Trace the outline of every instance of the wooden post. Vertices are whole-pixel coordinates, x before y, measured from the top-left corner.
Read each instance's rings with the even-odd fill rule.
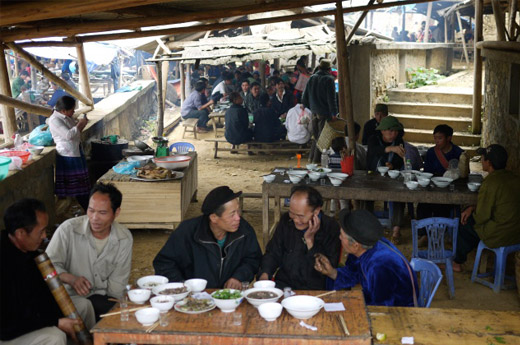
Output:
[[[467,64],[469,64],[469,59],[467,51],[467,47],[466,44],[463,30],[462,25],[460,14],[460,13],[457,9],[456,15],[457,13],[457,18],[460,32],[462,35],[462,40],[463,48],[465,59]]]
[[[31,67],[31,88],[32,90],[36,90],[37,81],[37,77],[36,70],[34,67]]]
[[[259,62],[260,76],[261,84],[262,88],[265,88],[266,84],[265,66],[266,64],[264,60],[262,60]]]
[[[19,76],[19,62],[18,57],[16,53],[16,52],[13,51],[14,61],[15,64],[14,69],[15,76],[14,76],[15,78]]]
[[[506,41],[504,15],[501,9],[499,0],[491,0],[495,20],[497,29],[497,40],[500,41]]]
[[[444,21],[444,42],[447,43],[448,43],[448,32],[447,19],[445,16]]]
[[[186,68],[185,85],[185,94],[188,95],[191,93],[191,87],[192,89],[191,82],[191,64],[186,64]]]
[[[423,40],[424,43],[428,43],[429,41],[429,31],[430,23],[432,8],[433,5],[432,2],[430,2],[428,3],[427,12],[427,16]]]
[[[123,72],[124,56],[123,58],[120,54],[118,55],[120,72],[119,77],[119,88],[123,87]]]
[[[346,40],[346,46],[347,46],[357,30],[365,18],[369,11],[370,10],[367,10],[363,12],[354,26],[350,32]],[[371,6],[375,1],[376,0],[370,0],[368,6]],[[338,33],[336,30],[336,35],[337,37]],[[343,17],[341,17],[342,19],[343,21]],[[342,35],[344,36],[344,32]]]
[[[158,107],[157,126],[157,130],[156,135],[159,136],[163,136],[164,126],[164,106],[163,102],[162,75],[162,63],[163,62],[160,61],[156,62],[157,72],[157,93]]]
[[[509,36],[511,41],[517,40],[516,39],[516,35],[517,37],[515,30],[517,6],[517,1],[513,0],[510,1],[509,20]]]
[[[13,135],[17,131],[17,127],[15,113],[14,108],[8,107],[3,104],[0,108],[1,118],[4,134],[4,142],[6,143],[10,141]],[[0,45],[0,94],[11,98],[12,94],[8,76],[5,56],[4,47]]]
[[[473,134],[481,134],[481,123],[482,101],[482,60],[481,49],[477,49],[477,43],[483,40],[483,0],[475,0],[475,23],[474,46],[474,87],[473,96],[472,119],[472,130]]]
[[[162,73],[161,80],[162,96],[163,109],[165,109],[165,104],[167,93],[168,74],[169,70],[169,61],[162,61],[162,67],[161,65]]]
[[[317,63],[317,55],[313,52],[311,55],[311,66],[310,66],[313,71],[314,71],[315,68]]]
[[[275,58],[274,61],[274,67],[276,70],[280,70],[280,58]]]
[[[89,79],[89,75],[83,44],[81,44],[77,46],[76,45],[77,61],[79,72],[79,88],[83,94],[91,100],[93,105],[93,98],[90,86]]]
[[[339,112],[341,117],[346,118],[348,127],[349,145],[350,154],[355,156],[355,132],[353,114],[353,107],[352,103],[351,92],[349,68],[349,64],[347,50],[347,43],[345,39],[345,31],[342,8],[342,2],[339,0],[336,3],[335,28],[336,34],[337,56],[338,67],[339,103]]]
[[[180,81],[181,99],[181,107],[186,97],[185,82],[185,76],[184,65],[183,63],[179,63],[180,77]]]
[[[406,7],[404,6],[402,6],[402,12],[403,10],[402,17],[402,28],[401,32],[404,33],[406,26]],[[404,37],[400,37],[402,38],[403,41],[404,39]]]

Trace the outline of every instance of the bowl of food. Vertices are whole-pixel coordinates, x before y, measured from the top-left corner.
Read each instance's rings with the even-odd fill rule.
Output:
[[[302,178],[306,176],[308,172],[307,170],[290,170],[288,173],[289,176],[293,175],[302,177]]]
[[[469,182],[468,184],[467,182],[468,189],[473,192],[475,192],[479,190],[481,184],[476,182]]]
[[[44,146],[32,146],[28,148],[29,152],[34,156],[39,155],[41,154],[44,148]]]
[[[275,282],[270,280],[258,280],[260,281],[256,281],[253,285],[254,288],[275,288]]]
[[[158,275],[152,275],[148,276],[142,277],[137,280],[137,284],[139,288],[152,290],[154,287],[162,285],[168,283],[168,278]]]
[[[269,302],[276,302],[283,295],[283,291],[279,289],[275,288],[253,288],[246,290],[243,294],[248,302],[256,308],[260,305]]]
[[[433,175],[432,173],[424,172],[419,172],[415,174],[419,177],[430,179],[434,176]]]
[[[335,186],[340,186],[343,182],[343,180],[342,179],[330,176],[329,175],[329,179],[332,185]]]
[[[258,305],[258,310],[262,318],[263,318],[267,321],[271,322],[274,321],[280,316],[283,309],[282,305],[280,303],[272,302],[262,303],[259,307]]]
[[[334,172],[332,173],[333,172],[329,173],[328,172],[327,176],[330,177],[336,178],[341,180],[344,181],[349,175],[345,173]]]
[[[302,179],[302,177],[297,175],[291,175],[293,174],[289,175],[289,178],[291,182],[295,184],[299,183]]]
[[[389,167],[384,166],[381,166],[377,167],[378,172],[383,176],[388,172],[389,168]]]
[[[313,171],[320,173],[320,178],[324,178],[328,173],[332,172],[332,169],[326,168],[320,167],[322,168],[317,168]]]
[[[276,176],[277,175],[271,174],[267,175],[264,175],[263,178],[266,183],[270,183],[273,182]]]
[[[427,187],[430,183],[430,179],[421,177],[419,176],[417,179],[418,184],[423,187]]]
[[[389,170],[388,173],[389,176],[393,179],[397,178],[400,174],[401,173],[397,170]]]
[[[150,290],[146,289],[133,289],[129,291],[128,292],[128,296],[130,300],[134,303],[139,304],[143,304],[150,298],[151,292]]]
[[[134,155],[136,156],[131,156],[127,157],[127,161],[130,162],[138,162],[139,164],[139,166],[144,166],[153,159],[153,155]]]
[[[321,299],[313,296],[303,295],[296,295],[284,299],[281,304],[293,317],[304,320],[312,317],[317,314],[324,305],[324,301]]]
[[[413,190],[417,189],[417,188],[419,184],[418,182],[414,181],[408,181],[405,183],[408,189]]]
[[[222,312],[227,313],[234,312],[237,307],[239,306],[243,299],[242,291],[234,289],[222,289],[220,290],[214,291],[211,295],[216,305]]]
[[[160,311],[159,309],[151,307],[152,308],[147,308],[141,309],[135,312],[135,316],[138,322],[142,324],[144,326],[150,326],[156,322],[159,319]]]
[[[440,188],[444,188],[446,187],[453,182],[453,179],[445,177],[435,177],[431,178],[431,180],[436,186]]]
[[[320,179],[321,175],[319,172],[317,172],[313,171],[309,173],[309,176],[310,180],[314,182]]]
[[[160,295],[165,296],[163,295],[172,296],[176,302],[182,300],[190,293],[190,289],[182,283],[178,282],[169,283],[154,287],[152,290],[153,293],[158,296]]]
[[[166,312],[170,310],[173,306],[175,302],[174,298],[170,296],[155,296],[150,299],[150,304],[151,302],[152,307],[159,309],[162,312]]]
[[[317,164],[307,164],[306,167],[308,170],[313,170],[317,168]]]
[[[163,168],[172,170],[177,169],[182,169],[186,167],[190,164],[191,157],[186,155],[176,155],[174,156],[167,156],[153,159],[155,164],[158,166]]]
[[[208,281],[204,279],[195,278],[184,281],[184,285],[187,286],[192,292],[196,293],[201,292],[206,288],[207,282]]]

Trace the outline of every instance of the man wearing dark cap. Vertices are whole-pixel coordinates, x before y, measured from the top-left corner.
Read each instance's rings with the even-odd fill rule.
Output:
[[[289,212],[282,216],[272,237],[267,246],[259,272],[259,280],[271,279],[274,277],[277,287],[282,288],[288,286],[294,289],[313,290],[325,290],[325,277],[314,269],[314,257],[318,254],[322,255],[336,267],[339,260],[340,244],[338,239],[339,233],[339,227],[335,219],[327,216],[321,211],[323,200],[319,192],[310,186],[300,185],[292,188]]]
[[[507,151],[501,145],[493,144],[486,148],[479,148],[476,153],[482,155],[481,161],[483,170],[489,173],[481,185],[478,195],[477,205],[466,208],[461,215],[461,221],[462,225],[458,232],[456,253],[453,266],[454,271],[460,272],[469,252],[476,248],[481,239],[488,248],[496,248],[520,243],[520,176],[505,169],[508,157]]]
[[[207,279],[207,288],[230,288],[241,289],[241,281],[252,281],[258,269],[262,254],[254,231],[248,222],[241,218],[238,199],[242,192],[235,193],[227,186],[221,186],[212,190],[206,197],[201,208],[203,215],[189,220],[183,221],[171,235],[166,243],[154,259],[153,264],[156,274],[165,276],[171,281],[182,281],[193,278],[200,278]]]
[[[377,218],[370,212],[363,210],[357,210],[349,213],[346,208],[340,212],[339,218],[341,227],[340,236],[341,243],[344,251],[349,254],[345,266],[338,269],[334,269],[327,258],[321,255],[316,256],[315,269],[328,277],[327,282],[327,289],[336,290],[348,288],[361,284],[367,305],[404,306],[414,306],[418,289],[417,279],[407,260],[398,249],[383,237],[383,229]]]
[[[388,108],[386,104],[376,104],[374,112],[374,117],[365,123],[363,130],[362,143],[364,145],[368,145],[368,141],[370,137],[376,133],[376,128],[384,117],[388,116]]]

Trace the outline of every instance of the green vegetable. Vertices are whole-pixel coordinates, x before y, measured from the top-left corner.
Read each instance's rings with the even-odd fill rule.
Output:
[[[494,337],[494,339],[498,342],[496,343],[505,344],[506,342],[503,337],[497,336]]]
[[[214,292],[212,296],[217,299],[234,299],[241,298],[242,296],[241,292],[237,290],[236,290],[232,292],[231,291],[230,289],[225,289],[221,290]]]
[[[428,85],[433,85],[437,84],[437,80],[444,78],[445,77],[437,73],[440,72],[434,68],[428,69],[420,67],[416,69],[408,68],[406,71],[408,80],[406,84],[406,88],[413,89]]]

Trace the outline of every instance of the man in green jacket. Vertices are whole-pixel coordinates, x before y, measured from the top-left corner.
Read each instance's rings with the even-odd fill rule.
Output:
[[[467,254],[477,247],[481,239],[489,248],[494,248],[512,245],[520,243],[520,211],[520,177],[512,172],[505,170],[508,156],[505,148],[497,144],[493,144],[486,148],[478,148],[477,153],[482,155],[482,164],[483,170],[489,173],[483,182],[479,191],[477,205],[466,208],[461,215],[461,226],[458,233],[456,253],[453,267],[454,271],[461,271],[461,265],[467,260]]]

